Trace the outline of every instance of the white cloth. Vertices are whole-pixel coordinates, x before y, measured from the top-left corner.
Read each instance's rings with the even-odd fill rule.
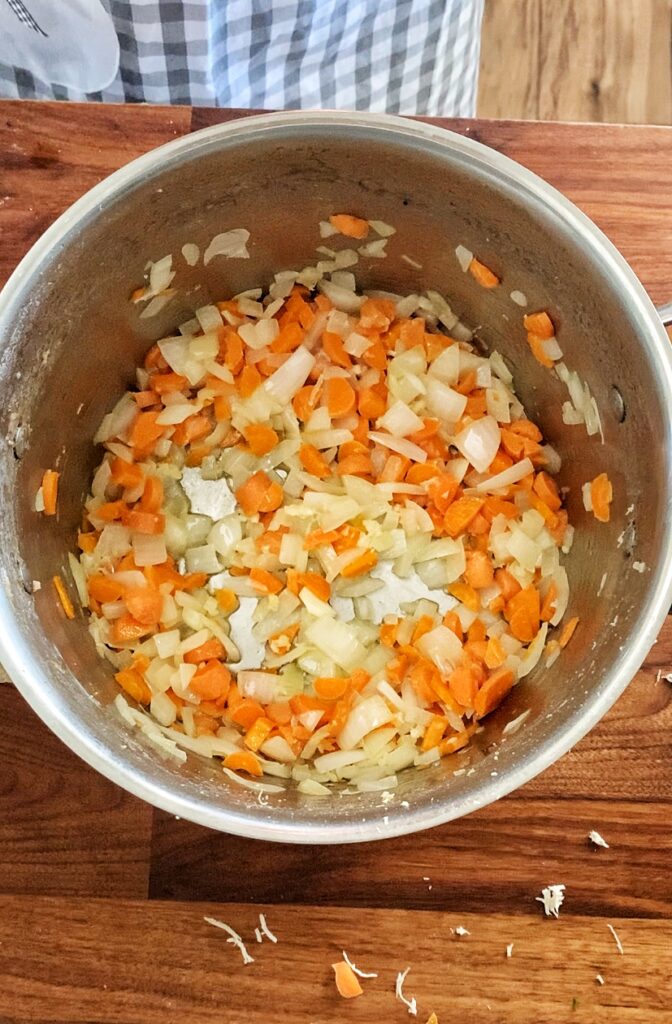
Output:
[[[30,98],[175,103],[273,109],[322,108],[355,109],[441,116],[474,116],[483,0],[0,0],[0,95]],[[119,48],[115,73],[110,26],[114,28]],[[10,35],[22,45],[6,43]]]

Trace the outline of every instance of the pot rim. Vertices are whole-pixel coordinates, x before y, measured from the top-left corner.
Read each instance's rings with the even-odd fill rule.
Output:
[[[381,813],[368,819],[357,816],[346,822],[304,824],[288,815],[284,821],[253,816],[254,812],[212,807],[205,798],[185,797],[179,790],[153,781],[142,769],[124,764],[110,747],[67,715],[50,680],[31,651],[30,642],[15,624],[8,595],[0,588],[0,658],[24,698],[50,729],[83,760],[112,781],[161,810],[209,827],[251,838],[286,842],[328,844],[362,842],[402,835],[439,825],[485,806],[515,790],[555,762],[573,746],[601,719],[628,685],[650,649],[672,602],[672,564],[661,559],[651,572],[649,592],[640,609],[625,652],[621,651],[600,685],[554,737],[504,773],[481,782],[475,793],[455,796],[446,791],[446,800],[400,813],[390,804],[389,818]],[[203,129],[167,143],[131,161],[88,191],[57,219],[25,255],[0,294],[0,336],[10,327],[45,260],[77,230],[139,183],[188,157],[189,161],[210,150],[276,132],[280,136],[327,127],[367,131],[380,138],[401,141],[410,146],[428,146],[439,156],[442,149],[518,188],[521,195],[539,200],[604,267],[613,287],[625,294],[641,326],[641,339],[661,385],[672,397],[672,355],[668,338],[645,289],[629,265],[603,232],[559,191],[522,165],[473,139],[433,124],[385,114],[330,111],[292,111],[246,116]],[[672,496],[670,492],[661,552],[672,549]],[[672,449],[672,405],[671,401],[663,444]]]

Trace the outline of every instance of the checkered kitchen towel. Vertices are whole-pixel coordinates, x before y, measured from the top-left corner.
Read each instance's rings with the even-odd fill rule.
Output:
[[[0,0],[0,96],[54,99],[201,104],[255,108],[335,108],[435,115],[474,116],[483,0]]]

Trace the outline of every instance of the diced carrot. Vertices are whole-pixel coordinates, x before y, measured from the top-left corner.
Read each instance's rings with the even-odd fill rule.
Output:
[[[119,486],[125,489],[138,487],[142,482],[144,474],[140,466],[134,463],[129,462],[117,456],[113,458],[110,464],[111,476],[112,481]]]
[[[332,418],[340,418],[348,415],[355,407],[355,394],[354,390],[348,381],[342,377],[333,377],[326,380],[324,387],[324,394],[327,407]]]
[[[442,513],[446,513],[454,499],[459,488],[458,481],[450,474],[445,472],[431,478],[427,488],[427,492],[429,499],[436,508]],[[474,515],[478,510],[476,508]]]
[[[215,419],[217,423],[225,422],[231,418],[231,406],[228,396],[219,394],[215,397],[213,405],[214,409]]]
[[[613,499],[613,490],[611,482],[606,473],[600,473],[591,483],[591,494],[593,515],[598,521],[606,523],[610,521],[610,505]]]
[[[494,575],[494,570],[491,558],[483,552],[479,551],[472,551],[467,554],[467,565],[465,574],[465,578],[468,584],[475,589],[481,589],[489,586],[493,583]]]
[[[242,433],[250,449],[255,456],[260,457],[271,451],[278,443],[279,437],[276,431],[271,427],[265,424],[257,423],[253,423],[242,428]]]
[[[184,654],[183,659],[185,663],[198,665],[202,662],[208,661],[212,659],[221,659],[225,657],[226,652],[220,641],[216,637],[211,637],[198,647]]]
[[[231,331],[226,334],[224,342],[224,363],[234,376],[238,375],[244,367],[244,346],[241,338],[235,331]]]
[[[136,454],[150,454],[159,438],[163,435],[166,428],[162,425],[156,423],[159,411],[143,411],[138,414],[132,426],[129,437],[130,445],[136,450]]]
[[[509,429],[502,427],[500,431],[501,435],[501,443],[504,450],[514,461],[520,461],[524,456],[524,440],[519,434],[515,433]]]
[[[325,353],[333,364],[349,370],[353,364],[349,354],[344,350],[343,341],[339,335],[333,332],[325,331],[322,336],[322,346]]]
[[[448,677],[448,685],[453,696],[461,707],[473,707],[478,690],[477,679],[472,669],[466,665],[459,666],[452,671]]]
[[[203,700],[223,701],[228,694],[231,681],[231,674],[228,668],[219,660],[213,657],[200,667],[192,677],[188,687]]]
[[[435,625],[433,616],[429,615],[422,615],[416,623],[412,634],[411,643],[414,644],[423,636],[434,628]]]
[[[95,532],[79,532],[77,543],[81,551],[87,553],[92,553],[96,547],[99,535]]]
[[[398,627],[398,621],[387,623],[381,623],[380,630],[380,642],[385,646],[392,648],[395,644]]]
[[[68,619],[75,619],[75,609],[62,579],[60,575],[56,575],[51,578],[63,611]]]
[[[123,516],[123,522],[131,531],[149,535],[158,535],[163,533],[165,529],[165,515],[155,513],[151,513],[133,509]]]
[[[146,369],[152,369],[167,370],[168,366],[159,348],[158,344],[155,344],[150,347],[145,356],[144,365]]]
[[[371,346],[364,351],[361,357],[362,362],[371,367],[383,371],[387,368],[387,355],[385,347],[381,341],[378,340],[373,342]]]
[[[43,475],[42,482],[42,491],[44,507],[44,515],[55,515],[57,510],[57,504],[58,486],[60,473],[53,470],[46,470]]]
[[[267,717],[271,719],[274,723],[286,725],[291,721],[292,713],[289,701],[283,702],[274,702],[267,705],[265,709]]]
[[[249,577],[250,582],[256,591],[265,595],[279,593],[283,588],[282,582],[270,572],[264,569],[254,567],[250,570]]]
[[[271,350],[275,353],[289,353],[298,347],[303,340],[305,334],[304,330],[298,321],[293,321],[285,324],[281,329],[279,333],[270,345]]]
[[[247,731],[256,719],[264,714],[264,710],[260,703],[250,698],[242,698],[231,711],[231,717],[235,724],[239,725]]]
[[[450,585],[448,589],[450,594],[472,611],[478,612],[480,608],[480,599],[476,590],[469,585],[458,581]]]
[[[204,414],[194,414],[176,426],[172,438],[173,443],[179,446],[184,446],[205,437],[212,429],[212,425],[208,416]]]
[[[512,574],[506,568],[498,568],[495,572],[495,579],[505,600],[507,602],[521,590],[521,586]]]
[[[467,631],[467,635],[469,643],[485,640],[486,636],[486,627],[484,622],[480,619],[476,618],[469,627]]]
[[[408,470],[406,476],[406,481],[409,483],[420,484],[436,477],[440,474],[439,468],[431,462],[423,463],[418,463],[412,464]]]
[[[367,220],[348,214],[334,214],[329,217],[330,222],[337,232],[347,237],[358,239],[363,239],[369,234],[369,225]]]
[[[469,263],[468,270],[481,287],[489,289],[497,287],[500,283],[500,279],[485,265],[476,258],[472,258],[471,262]]]
[[[150,632],[151,627],[139,623],[129,614],[125,614],[113,621],[111,632],[112,643],[117,646],[122,646],[133,642]]]
[[[159,403],[159,399],[155,391],[148,390],[142,391],[132,392],[132,397],[136,404],[141,409],[145,409],[156,405]]]
[[[444,516],[444,527],[449,536],[455,538],[465,531],[472,520],[480,511],[484,503],[484,498],[473,496],[463,496],[452,502]]]
[[[315,572],[304,572],[299,574],[299,588],[305,587],[321,600],[327,602],[331,594],[331,587],[328,581],[322,576]]]
[[[470,417],[473,419],[477,419],[485,415],[487,410],[487,402],[485,392],[481,389],[473,391],[468,398],[464,413],[465,417]]]
[[[325,479],[331,475],[331,470],[325,461],[319,450],[312,445],[308,444],[302,444],[298,454],[302,465],[305,470],[320,479]]]
[[[259,512],[269,512],[279,508],[283,499],[283,492],[280,485],[268,477],[266,473],[260,470],[252,476],[236,490],[235,495],[238,502],[246,515],[253,515]]]
[[[454,753],[467,746],[473,734],[474,728],[470,727],[451,736],[442,741],[439,747],[441,757]],[[432,1024],[431,1016],[427,1024]],[[439,1024],[435,1020],[434,1024]]]
[[[250,397],[263,381],[261,375],[254,365],[249,365],[245,364],[237,379],[237,388],[239,395],[243,398]]]
[[[442,716],[434,715],[428,724],[425,730],[421,746],[423,751],[427,751],[439,745],[442,738],[448,725],[447,719]]]
[[[124,600],[130,614],[136,621],[144,625],[155,626],[160,622],[163,606],[163,597],[158,591],[148,585],[144,587],[134,587],[126,588],[124,592]]]
[[[221,610],[226,614],[233,612],[238,606],[238,599],[235,593],[228,588],[220,588],[214,591],[214,595]]]
[[[87,582],[89,596],[101,603],[105,603],[117,601],[122,598],[124,591],[123,585],[117,582],[113,576],[107,576],[99,574],[95,574],[90,576]]]
[[[292,400],[292,405],[297,416],[300,421],[305,422],[308,420],[314,411],[317,403],[318,392],[314,385],[306,385],[299,389]]]
[[[358,410],[361,416],[371,419],[376,419],[384,415],[387,407],[387,402],[385,396],[377,391],[373,388],[364,388],[358,392]]]
[[[508,519],[516,518],[519,514],[519,510],[515,503],[493,495],[486,497],[484,506],[481,513],[484,517],[490,521],[498,515],[503,515]]]
[[[523,643],[530,643],[537,634],[540,624],[540,601],[539,594],[534,585],[522,589],[509,600],[506,606],[505,613],[512,635]]]
[[[264,716],[260,716],[254,722],[247,731],[244,740],[244,745],[254,752],[257,752],[269,736],[275,727],[275,722]]]
[[[314,680],[313,685],[317,696],[323,700],[332,701],[338,700],[343,697],[347,690],[349,683],[349,679],[345,677],[319,677]]]
[[[152,374],[149,384],[153,391],[160,395],[169,394],[185,390],[188,386],[187,378],[175,372]]]
[[[541,604],[540,617],[542,621],[550,621],[554,614],[556,609],[556,604],[558,592],[555,582],[552,579],[545,596]]]
[[[340,575],[345,578],[352,578],[366,573],[376,565],[379,557],[374,549],[367,549],[341,569]]]
[[[370,455],[357,453],[339,459],[337,469],[339,475],[368,476],[373,475],[373,466]]]
[[[331,964],[335,975],[335,982],[339,995],[344,998],[353,998],[361,995],[363,992],[360,982],[350,966],[344,961]],[[364,237],[360,235],[354,237]]]
[[[565,648],[573,636],[579,621],[579,617],[574,617],[567,622],[562,631],[558,641],[561,648]]]
[[[534,357],[539,363],[545,367],[550,368],[554,367],[554,361],[546,352],[544,346],[544,339],[538,337],[532,334],[528,334],[527,339],[530,349]]]
[[[488,638],[484,661],[486,665],[489,669],[499,668],[503,664],[506,659],[506,654],[499,638],[495,636]]]
[[[443,624],[453,632],[454,632],[460,641],[463,639],[463,631],[459,617],[456,612],[450,610],[443,616]]]
[[[475,718],[479,719],[488,714],[498,706],[511,689],[514,681],[514,675],[511,670],[501,667],[491,673],[479,690],[474,703]]]
[[[148,685],[140,672],[133,668],[128,668],[115,673],[115,679],[124,690],[133,699],[142,704],[147,705],[150,703],[152,694]]]
[[[94,517],[105,522],[111,522],[123,518],[128,511],[127,503],[121,500],[112,502],[106,502],[99,506],[89,514],[89,518]]]
[[[223,765],[233,771],[242,771],[253,776],[259,777],[264,773],[260,762],[255,754],[249,751],[240,751],[228,755],[224,758]]]
[[[544,311],[524,315],[523,318],[524,327],[528,333],[535,335],[542,339],[549,339],[555,335],[555,331],[553,323],[548,313]]]
[[[139,507],[141,511],[154,514],[159,513],[163,505],[164,493],[163,485],[160,478],[154,475],[149,475],[146,479],[144,488]]]

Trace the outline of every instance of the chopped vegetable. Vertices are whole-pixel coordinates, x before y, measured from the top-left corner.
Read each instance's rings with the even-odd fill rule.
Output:
[[[53,470],[46,470],[43,476],[41,488],[42,493],[43,511],[44,515],[55,515],[57,510],[57,505],[58,485],[60,473]]]
[[[395,987],[395,992],[397,999],[401,1001],[407,1007],[409,1015],[417,1016],[417,1003],[414,996],[409,1000],[405,995],[403,991],[403,985],[411,967],[407,967],[403,972],[399,972],[396,978]]]
[[[65,614],[68,619],[75,619],[75,612],[73,604],[67,591],[60,575],[53,576],[53,583],[60,603]]]
[[[560,909],[564,901],[564,892],[565,888],[564,884],[557,884],[542,889],[542,894],[535,899],[542,903],[546,916],[553,916],[558,919]]]
[[[345,960],[332,964],[332,969],[334,970],[336,987],[342,998],[353,998],[363,994],[363,990],[351,966]]]
[[[564,621],[571,593],[560,553],[569,549],[572,533],[556,476],[561,462],[516,398],[512,374],[500,355],[481,356],[445,298],[436,291],[402,297],[358,291],[354,269],[360,257],[383,257],[392,226],[337,212],[319,225],[321,236],[378,237],[357,249],[321,247],[318,266],[277,273],[266,294],[260,287],[200,307],[171,335],[151,346],[137,374],[138,387],[122,396],[95,436],[104,453],[93,478],[71,571],[98,650],[113,663],[120,694],[119,712],[173,758],[192,752],[216,759],[226,780],[254,791],[262,801],[281,790],[264,777],[289,780],[308,796],[329,796],[333,784],[345,783],[360,791],[392,794],[404,767],[429,765],[468,746],[480,723],[542,659],[545,666],[569,643],[577,620]],[[531,347],[565,379],[552,319],[543,310],[524,317]],[[237,228],[214,238],[203,257],[247,258],[249,233]],[[153,264],[137,302],[166,297],[174,274],[170,256]],[[585,489],[592,511],[608,519],[611,486],[603,473]],[[500,284],[491,270],[458,245],[456,257],[485,289]],[[48,470],[34,506],[54,514],[58,473]],[[568,377],[575,410],[594,425],[592,398]],[[65,589],[55,582],[66,615],[75,614]],[[184,260],[198,262],[200,253],[185,246]],[[354,968],[344,954],[342,977]]]

